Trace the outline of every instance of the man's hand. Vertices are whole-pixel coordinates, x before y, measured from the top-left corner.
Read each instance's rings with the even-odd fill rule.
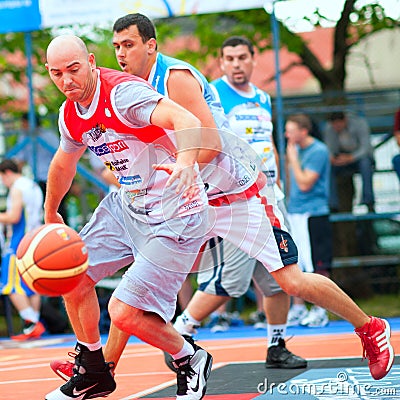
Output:
[[[337,166],[344,166],[354,162],[354,159],[352,155],[350,154],[341,153],[337,155],[332,159],[332,165]]]
[[[289,141],[288,140],[286,151],[287,159],[290,164],[291,164],[294,162],[298,161],[298,152],[297,148],[295,144]]]
[[[65,223],[61,215],[57,212],[53,213],[54,212],[50,213],[45,211],[44,216],[44,221],[46,224],[49,223],[58,223],[65,224]]]
[[[159,164],[153,164],[153,167],[155,170],[164,171],[171,175],[166,184],[166,187],[169,187],[175,181],[179,178],[179,182],[176,189],[176,193],[180,193],[184,189],[182,196],[190,200],[199,193],[199,189],[197,183],[196,184],[197,173],[194,169],[193,165],[183,165],[178,162],[177,163]]]

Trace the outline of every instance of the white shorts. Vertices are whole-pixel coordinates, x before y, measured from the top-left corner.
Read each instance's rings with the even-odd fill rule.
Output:
[[[272,206],[263,204],[266,199],[255,196],[245,201],[241,200],[236,201],[228,205],[224,205],[216,207],[211,206],[209,210],[209,216],[210,226],[205,239],[207,240],[218,236],[223,238],[242,250],[249,256],[258,260],[266,267],[269,272],[275,271],[286,265],[297,263],[297,248],[290,235],[286,232],[282,216],[278,209]],[[273,229],[268,214],[274,213],[273,221],[275,225]]]
[[[133,307],[143,310],[156,313],[167,322],[171,320],[175,311],[177,294],[192,266],[204,240],[204,235],[207,228],[207,210],[181,218],[171,219],[158,224],[147,224],[131,217],[122,210],[119,193],[113,192],[106,196],[96,209],[92,217],[80,233],[87,246],[89,258],[88,276],[95,282],[112,275],[120,269],[131,264],[113,294],[116,298]]]
[[[291,264],[297,261],[297,252],[296,247],[287,232],[279,231],[278,226],[286,229],[283,223],[283,216],[286,211],[282,200],[278,202],[278,209],[270,206],[268,214],[263,203],[265,198],[253,197],[246,202],[241,201],[230,203],[231,210],[224,209],[218,214],[218,218],[224,218],[224,220],[218,220],[217,224],[224,225],[229,217],[233,218],[232,226],[236,227],[243,237],[243,248],[250,248],[252,240],[261,240],[261,244],[269,243],[259,257],[259,261],[251,257],[231,242],[229,238],[236,237],[238,232],[230,231],[224,240],[220,237],[212,238],[208,241],[202,255],[197,280],[199,290],[209,294],[233,297],[240,297],[248,290],[252,278],[256,280],[264,296],[271,296],[282,291],[278,284],[267,269],[262,265],[275,265],[276,257],[279,257],[280,267],[271,269],[276,270],[282,266]],[[244,211],[248,207],[252,208],[254,213],[263,214],[255,219],[263,221],[266,215],[269,222],[264,224],[264,228],[258,235],[252,236],[252,230],[246,231],[242,227],[247,225],[246,219],[238,219],[243,217],[237,210]],[[283,234],[291,245],[293,254],[279,248],[279,233]],[[272,243],[264,238],[270,237],[275,230]],[[271,220],[276,227],[272,229]],[[219,230],[216,226],[212,231]],[[261,202],[262,207],[258,207]]]

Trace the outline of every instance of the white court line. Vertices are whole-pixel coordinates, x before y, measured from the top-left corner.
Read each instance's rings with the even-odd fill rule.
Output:
[[[47,381],[51,381],[55,380],[60,381],[60,378],[56,377],[54,378],[40,378],[30,379],[18,380],[2,381],[1,380],[0,385],[8,384],[23,383],[27,383]],[[170,372],[147,372],[143,373],[139,373],[123,374],[118,374],[119,377],[133,377],[152,376],[169,375],[172,373]]]

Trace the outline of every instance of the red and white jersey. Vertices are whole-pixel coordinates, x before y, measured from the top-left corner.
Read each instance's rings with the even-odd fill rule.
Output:
[[[155,171],[152,166],[156,164],[175,162],[176,144],[174,134],[150,123],[150,116],[163,96],[159,94],[145,81],[135,76],[105,68],[98,68],[98,78],[95,95],[91,104],[87,110],[82,110],[78,104],[67,99],[60,109],[59,127],[61,135],[61,148],[67,152],[74,152],[78,147],[87,146],[113,172],[121,185],[121,193],[125,208],[131,216],[146,222],[154,223],[180,216],[192,214],[202,210],[207,202],[201,179],[198,176],[197,184],[199,188],[198,195],[189,201],[182,197],[182,193],[175,194],[177,181],[168,188],[164,187],[170,175],[163,171]]]

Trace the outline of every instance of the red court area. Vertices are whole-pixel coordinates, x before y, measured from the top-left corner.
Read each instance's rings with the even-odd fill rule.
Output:
[[[48,392],[59,386],[63,382],[50,369],[49,362],[54,359],[66,357],[68,351],[73,351],[73,338],[66,339],[60,336],[48,336],[38,341],[22,343],[18,346],[9,340],[0,340],[0,400],[43,400]],[[172,398],[163,396],[157,397],[157,393],[175,384],[175,375],[165,366],[162,352],[148,345],[136,342],[128,344],[116,372],[117,390],[106,398],[110,400],[124,400],[140,398]],[[287,341],[287,347],[295,353],[308,359],[361,358],[362,352],[360,341],[354,333],[346,332],[335,333],[334,324],[330,324],[330,328],[318,335],[318,329],[307,328]],[[235,363],[246,366],[246,370],[251,370],[252,366],[264,362],[266,351],[266,331],[259,331],[258,337],[239,337],[233,338],[225,334],[210,334],[198,339],[198,344],[208,350],[214,357],[213,372]],[[234,373],[226,375],[226,387],[223,394],[206,394],[205,400],[247,400],[259,396],[256,383],[253,390],[247,390],[247,393],[238,393],[234,388],[242,374],[238,368]],[[392,341],[395,351],[400,348],[400,330],[393,330]],[[255,377],[260,383],[271,370],[262,369],[259,377]],[[248,328],[242,332],[250,332]]]

